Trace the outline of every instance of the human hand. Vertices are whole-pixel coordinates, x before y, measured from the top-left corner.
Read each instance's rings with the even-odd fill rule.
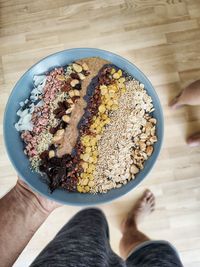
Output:
[[[15,187],[15,189],[17,192],[17,193],[21,195],[27,199],[31,199],[32,203],[33,204],[40,210],[44,213],[46,214],[50,213],[55,209],[61,206],[60,204],[56,202],[44,197],[38,193],[34,191],[24,182],[18,177],[17,183]]]

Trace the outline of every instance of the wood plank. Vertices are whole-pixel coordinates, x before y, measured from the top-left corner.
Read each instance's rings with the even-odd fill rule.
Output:
[[[200,77],[200,2],[195,0],[104,0],[100,1],[90,0],[46,0],[42,1],[18,0],[1,0],[0,57],[0,83],[1,87],[0,114],[0,197],[13,187],[16,182],[16,173],[9,160],[5,150],[3,139],[3,114],[7,99],[15,83],[30,66],[49,54],[68,48],[84,46],[102,48],[118,53],[134,63],[146,74],[153,84],[160,98],[164,112],[165,122],[165,134],[163,148],[153,169],[146,179],[135,189],[123,197],[111,203],[100,206],[108,218],[111,235],[111,246],[118,253],[118,246],[121,235],[119,227],[121,221],[136,199],[146,188],[150,188],[155,194],[157,207],[155,212],[145,221],[140,226],[141,230],[154,239],[167,239],[176,246],[186,267],[196,267],[200,265],[200,148],[188,148],[185,139],[190,134],[200,130],[200,107],[185,107],[176,111],[171,110],[168,105],[169,101],[183,88]],[[31,262],[73,214],[81,208],[68,206],[60,208],[53,213],[34,236],[13,267],[27,267]]]

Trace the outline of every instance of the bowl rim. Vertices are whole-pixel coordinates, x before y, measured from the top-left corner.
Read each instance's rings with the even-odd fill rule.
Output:
[[[37,192],[43,196],[47,198],[65,205],[78,206],[91,206],[105,204],[117,199],[131,192],[135,188],[148,176],[156,162],[160,154],[163,143],[164,135],[164,118],[163,111],[159,97],[151,82],[145,74],[133,63],[127,59],[122,56],[107,50],[96,48],[81,47],[77,48],[64,49],[60,51],[50,54],[42,58],[34,64],[27,69],[14,85],[11,92],[9,96],[4,110],[3,121],[3,138],[6,149],[9,159],[15,170],[22,180],[29,185],[32,190]],[[101,198],[103,199],[93,201],[92,203],[89,201],[78,201],[74,202],[66,201],[53,197],[54,195],[46,194],[42,192],[37,188],[32,185],[26,178],[23,174],[19,173],[18,168],[12,158],[11,154],[12,154],[7,145],[6,130],[6,115],[9,108],[12,97],[14,93],[15,89],[28,72],[30,72],[33,68],[46,59],[53,57],[64,52],[70,52],[74,53],[78,51],[80,52],[83,51],[90,51],[104,53],[118,58],[122,60],[132,66],[143,77],[153,90],[154,95],[156,99],[161,118],[160,127],[159,145],[156,151],[156,155],[154,155],[154,160],[149,167],[147,172],[144,176],[139,179],[134,179],[134,186],[127,190],[125,190],[116,196],[110,196],[109,199]],[[98,195],[106,195],[102,194],[98,193]],[[102,57],[100,56],[94,56],[95,57]],[[56,190],[62,190],[61,188]],[[117,190],[116,188],[111,190]]]

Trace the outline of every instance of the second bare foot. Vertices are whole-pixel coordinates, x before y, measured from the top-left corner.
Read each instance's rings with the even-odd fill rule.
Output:
[[[148,189],[147,189],[137,201],[122,223],[121,229],[123,234],[127,229],[127,228],[131,228],[136,226],[143,220],[145,216],[149,215],[150,213],[154,211],[155,207],[155,197],[153,193]]]
[[[188,145],[192,147],[195,147],[200,146],[200,132],[199,132],[197,133],[196,133],[192,135],[189,137],[188,136],[187,143]]]
[[[181,107],[184,105],[200,105],[200,80],[198,80],[190,84],[184,89],[183,89],[181,93],[179,93],[174,99],[173,98],[169,104],[170,107],[174,109],[176,109]]]

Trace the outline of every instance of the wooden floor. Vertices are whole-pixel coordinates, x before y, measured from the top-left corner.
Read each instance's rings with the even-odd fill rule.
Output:
[[[14,85],[19,78],[29,67],[40,59],[54,52],[72,47],[95,47],[109,50],[125,57],[137,65],[150,78],[158,93],[164,110],[165,122],[165,138],[162,151],[156,165],[148,177],[138,188],[119,200],[101,207],[105,212],[109,221],[111,233],[111,243],[114,250],[118,252],[118,245],[120,237],[119,222],[139,194],[148,187],[155,193],[157,202],[157,210],[140,227],[146,234],[155,239],[167,239],[176,246],[186,267],[200,267],[200,148],[188,148],[185,142],[186,136],[200,129],[200,107],[186,107],[177,111],[172,111],[168,106],[168,101],[190,82],[200,78],[200,1],[196,0],[87,0],[0,0],[0,90],[1,94],[0,103],[0,196],[4,195],[16,183],[16,174],[8,159],[3,142],[2,124],[4,108],[9,95]],[[67,220],[80,209],[66,206],[57,210],[52,214],[30,242],[14,266],[19,267],[27,266]]]

